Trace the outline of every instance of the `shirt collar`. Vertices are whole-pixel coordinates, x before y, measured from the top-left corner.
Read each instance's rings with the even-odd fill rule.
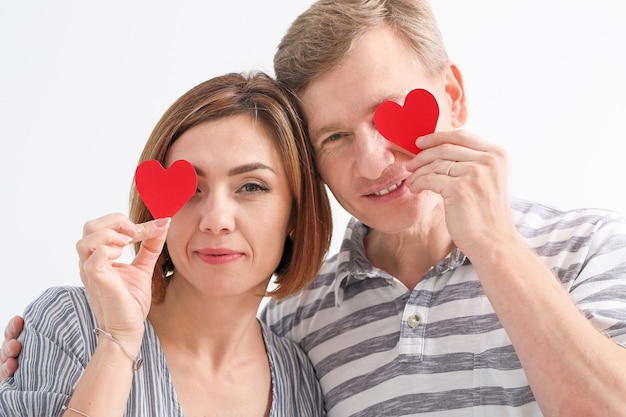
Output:
[[[394,277],[381,269],[371,265],[366,255],[364,244],[364,238],[373,229],[352,217],[347,226],[337,259],[337,272],[334,290],[336,303],[337,307],[343,299],[344,288],[356,281],[371,278],[393,279]],[[432,267],[423,279],[427,279],[433,277],[441,275],[462,265],[470,263],[468,258],[459,249],[454,247],[450,254],[437,264]]]

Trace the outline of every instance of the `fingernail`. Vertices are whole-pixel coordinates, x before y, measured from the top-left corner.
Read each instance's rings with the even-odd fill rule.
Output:
[[[120,233],[120,237],[129,243],[133,241],[133,239],[132,237],[125,234]]]
[[[166,218],[162,218],[154,220],[153,222],[154,226],[158,228],[162,228],[166,226],[170,223],[171,219],[172,218],[167,217]]]

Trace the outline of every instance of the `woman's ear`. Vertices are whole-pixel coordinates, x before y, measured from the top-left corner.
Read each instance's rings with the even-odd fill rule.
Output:
[[[450,115],[452,127],[457,128],[461,127],[466,123],[467,117],[467,110],[466,97],[464,89],[462,76],[458,67],[453,63],[449,63],[445,73],[445,91],[450,101]]]

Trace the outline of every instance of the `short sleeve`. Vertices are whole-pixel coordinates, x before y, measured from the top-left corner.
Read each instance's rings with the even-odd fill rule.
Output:
[[[578,307],[597,328],[617,343],[626,347],[626,220],[616,213],[609,212],[600,221],[595,224],[595,229],[588,236],[587,257],[580,263],[576,278],[572,280],[569,289],[570,295]]]
[[[68,402],[91,354],[87,351],[92,350],[96,338],[87,332],[95,326],[84,291],[80,288],[68,287],[56,287],[47,290],[27,307],[24,313],[25,327],[19,339],[23,346],[18,360],[19,366],[14,376],[3,381],[0,387],[0,416],[62,416],[62,406]]]

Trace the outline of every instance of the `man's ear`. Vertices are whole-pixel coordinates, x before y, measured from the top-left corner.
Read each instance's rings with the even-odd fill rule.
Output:
[[[445,73],[445,91],[450,101],[450,111],[451,123],[454,128],[462,127],[466,123],[467,117],[467,110],[466,97],[461,73],[458,67],[453,63],[449,63]]]

